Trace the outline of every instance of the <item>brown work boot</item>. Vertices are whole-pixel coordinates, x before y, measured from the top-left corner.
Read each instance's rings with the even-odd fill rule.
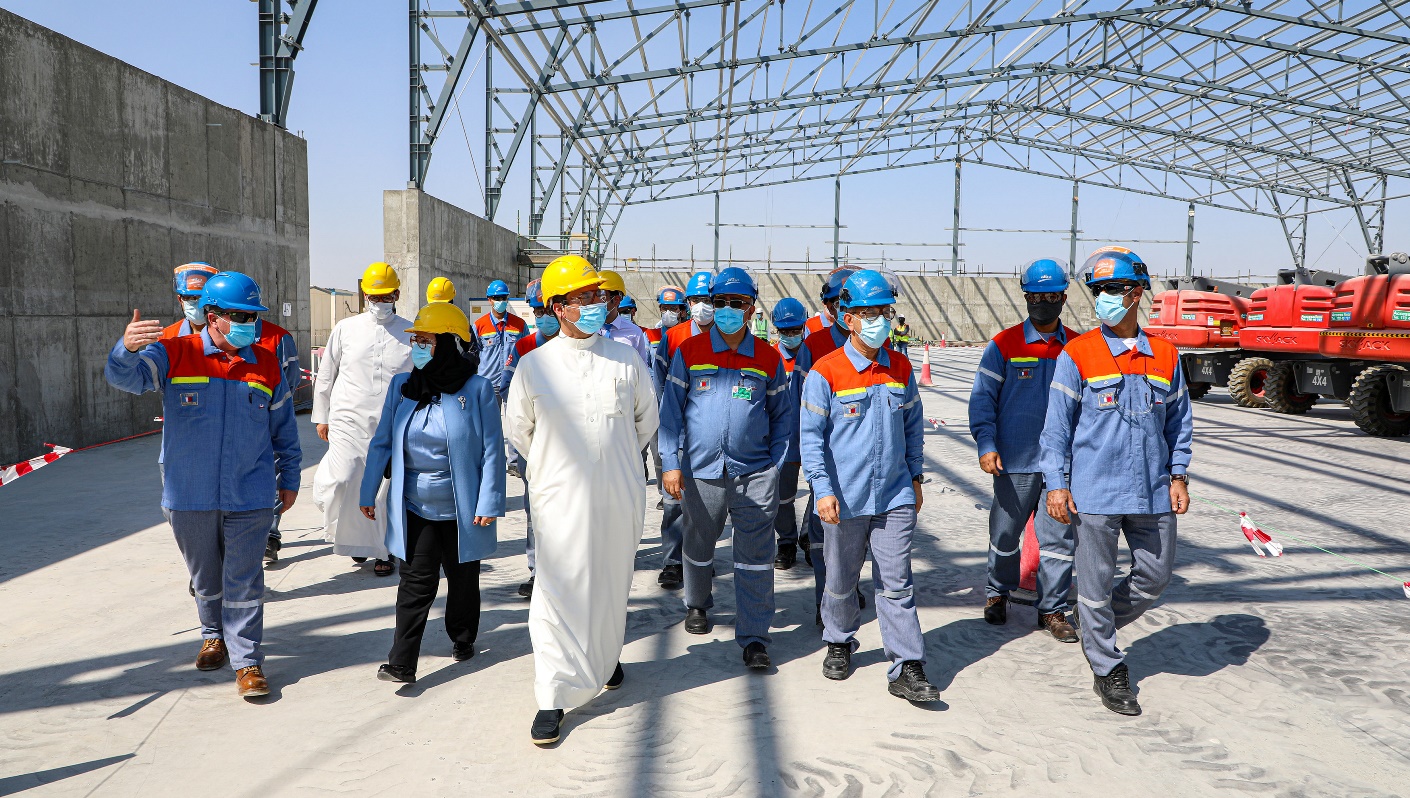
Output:
[[[1005,624],[1007,619],[1006,608],[1007,597],[1003,596],[994,596],[988,598],[984,610],[984,619],[990,624],[997,625],[1001,625]]]
[[[1050,613],[1040,614],[1038,621],[1038,627],[1051,633],[1054,638],[1061,642],[1068,643],[1078,642],[1078,635],[1073,627],[1067,620],[1064,612],[1058,611]]]
[[[203,641],[202,647],[196,659],[195,665],[198,670],[207,671],[218,669],[226,662],[227,652],[224,641],[219,638],[210,638]]]
[[[237,670],[237,686],[239,696],[243,698],[262,696],[266,695],[270,692],[268,683],[263,674],[260,666],[251,666]]]

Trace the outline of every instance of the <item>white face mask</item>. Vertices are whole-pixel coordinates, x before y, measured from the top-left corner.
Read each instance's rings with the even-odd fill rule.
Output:
[[[709,301],[692,304],[690,307],[691,316],[697,325],[707,325],[713,322],[714,314],[714,307]]]
[[[395,313],[395,303],[371,302],[369,300],[368,305],[369,312],[373,315],[376,320],[380,322],[389,320]]]
[[[679,323],[679,314],[673,310],[671,311],[664,311],[661,315],[661,327],[664,329],[672,327]]]

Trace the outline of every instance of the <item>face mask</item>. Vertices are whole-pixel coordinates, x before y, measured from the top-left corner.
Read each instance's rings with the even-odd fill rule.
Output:
[[[550,314],[546,314],[537,318],[536,323],[537,329],[546,336],[551,336],[556,335],[559,331],[561,326],[557,316]]]
[[[727,306],[716,310],[714,314],[714,323],[721,333],[728,335],[738,332],[744,326],[744,311],[735,309]]]
[[[691,318],[699,325],[704,326],[710,324],[714,318],[715,311],[712,305],[708,302],[703,302],[690,305],[690,310]]]
[[[1098,319],[1105,325],[1114,326],[1120,323],[1127,314],[1129,309],[1125,305],[1123,296],[1116,296],[1103,293],[1095,300],[1095,312]]]
[[[862,322],[862,326],[859,336],[866,345],[873,348],[879,348],[888,340],[890,333],[890,320],[878,315],[876,319]]]
[[[671,311],[665,311],[661,313],[661,329],[667,329],[674,326],[679,323],[679,313],[673,310]]]
[[[1027,303],[1029,317],[1035,325],[1044,326],[1058,319],[1065,304],[1063,301],[1041,301]]]
[[[579,307],[579,318],[574,324],[580,332],[590,335],[597,333],[605,322],[607,311],[607,303],[597,303]]]
[[[184,316],[193,326],[203,326],[206,322],[206,318],[200,307],[200,300],[198,298],[189,300],[183,299],[182,301]]]
[[[508,300],[493,300],[492,307],[496,313],[502,314],[507,310],[508,304]]]
[[[380,322],[388,320],[395,314],[395,304],[391,302],[369,302],[368,307],[375,319]]]
[[[256,338],[256,322],[238,323],[230,322],[228,332],[223,333],[228,343],[237,348],[243,348],[253,343]]]
[[[784,347],[790,350],[795,350],[800,346],[803,340],[803,336],[801,334],[795,335],[781,336],[780,340]]]
[[[433,354],[433,346],[429,344],[422,344],[414,342],[411,345],[411,356],[413,364],[417,368],[423,368],[432,360]]]

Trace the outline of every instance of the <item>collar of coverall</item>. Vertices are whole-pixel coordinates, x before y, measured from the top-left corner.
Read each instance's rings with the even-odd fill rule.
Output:
[[[850,338],[842,346],[852,366],[860,373],[866,370],[874,362],[856,350]],[[883,368],[889,368],[889,359],[886,349],[883,347],[878,350],[875,362]]]
[[[1042,339],[1042,334],[1038,332],[1032,323],[1031,319],[1025,319],[1023,326],[1026,343],[1030,344],[1039,343]],[[1064,325],[1059,324],[1054,334],[1056,339],[1064,345],[1068,342]]]
[[[205,356],[210,356],[216,354],[231,354],[226,352],[215,345],[210,335],[210,325],[208,325],[201,331],[201,336],[203,340]],[[249,363],[258,363],[257,357],[252,345],[241,348],[232,354]]]
[[[722,335],[719,331],[717,325],[712,325],[710,329],[710,335],[713,351],[717,353],[725,351],[729,349],[729,345],[725,342]],[[754,345],[753,341],[754,337],[752,334],[746,334],[741,342],[737,351],[741,355],[747,357],[753,357],[754,353]]]
[[[1108,325],[1101,325],[1103,335],[1113,356],[1121,354],[1128,351],[1123,339],[1115,334]],[[1146,356],[1154,356],[1146,334],[1138,326],[1136,337],[1137,341],[1136,350]]]

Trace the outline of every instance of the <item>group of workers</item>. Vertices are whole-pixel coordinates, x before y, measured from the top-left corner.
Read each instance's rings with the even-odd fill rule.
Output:
[[[929,680],[911,561],[924,480],[923,407],[906,347],[911,329],[895,322],[900,287],[893,275],[844,267],[825,277],[815,316],[793,297],[772,306],[777,344],[758,337],[759,291],[751,275],[737,267],[693,274],[685,287],[665,286],[657,295],[661,323],[643,330],[621,276],[572,255],[556,259],[525,291],[534,324],[508,311],[509,286],[491,282],[488,312],[472,323],[454,303],[454,285],[437,277],[413,322],[395,314],[401,286],[392,266],[372,263],[360,283],[368,309],[335,325],[318,367],[312,420],[328,448],[313,482],[334,554],[372,563],[379,577],[400,571],[393,644],[379,679],[414,683],[424,627],[443,571],[447,581],[446,627],[455,660],[472,658],[479,624],[479,562],[495,551],[508,473],[524,480],[530,578],[519,590],[529,600],[537,704],[530,739],[541,746],[558,740],[562,714],[621,684],[626,608],[646,511],[646,458],[654,461],[662,500],[660,587],[683,592],[686,633],[710,632],[717,543],[729,522],[736,612],[733,631],[747,669],[769,670],[775,572],[795,567],[800,547],[814,574],[816,617],[826,648],[821,672],[834,681],[848,678],[866,597],[858,578],[869,555],[890,694],[920,703],[940,700]],[[1129,249],[1099,249],[1085,265],[1101,326],[1081,336],[1060,323],[1069,281],[1065,264],[1035,260],[1022,276],[1028,320],[996,335],[982,355],[970,399],[970,423],[982,470],[994,476],[985,620],[1005,624],[1010,594],[1018,589],[1020,539],[1031,517],[1039,540],[1038,625],[1063,643],[1081,640],[1101,701],[1114,712],[1140,714],[1115,633],[1154,604],[1169,581],[1175,550],[1175,515],[1187,511],[1192,411],[1174,347],[1141,332],[1134,309],[1150,285],[1146,265]],[[262,670],[263,568],[278,557],[276,513],[297,499],[301,459],[291,396],[300,374],[289,334],[263,319],[259,288],[249,276],[189,263],[177,269],[176,286],[187,319],[167,330],[135,313],[105,368],[110,384],[131,392],[164,392],[163,505],[189,570],[203,637],[197,668],[234,667],[241,697],[270,691]],[[1113,586],[1117,543],[1124,533],[1134,557],[1130,574]],[[800,475],[810,490],[801,522],[795,511]]]

